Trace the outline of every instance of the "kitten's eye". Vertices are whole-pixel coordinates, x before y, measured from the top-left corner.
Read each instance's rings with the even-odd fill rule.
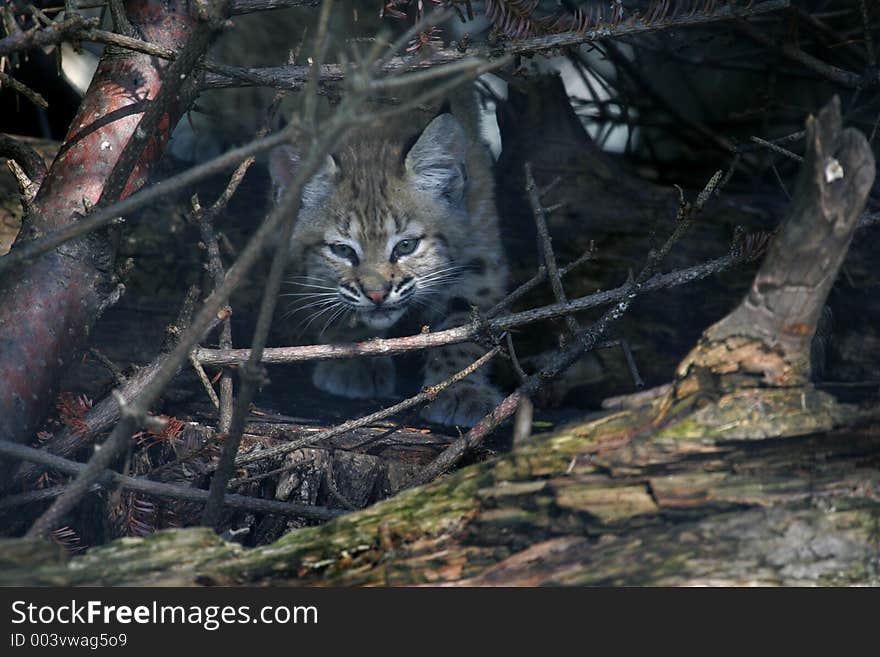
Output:
[[[332,243],[327,245],[332,253],[337,256],[348,260],[353,264],[358,264],[358,257],[356,251],[351,247],[345,244],[339,243]]]
[[[395,260],[400,257],[412,254],[416,249],[420,242],[420,238],[411,238],[402,240],[395,245],[392,254],[392,260]]]

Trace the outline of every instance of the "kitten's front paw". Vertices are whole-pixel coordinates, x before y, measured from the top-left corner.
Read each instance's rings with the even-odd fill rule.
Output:
[[[502,401],[503,397],[499,391],[489,384],[477,384],[467,381],[463,381],[441,393],[432,403],[422,409],[421,416],[426,420],[433,423],[449,426],[471,427],[476,424]]]
[[[320,390],[339,396],[354,399],[389,397],[394,395],[395,381],[395,369],[391,358],[366,358],[347,361],[321,361],[316,365],[312,378],[313,384]]]

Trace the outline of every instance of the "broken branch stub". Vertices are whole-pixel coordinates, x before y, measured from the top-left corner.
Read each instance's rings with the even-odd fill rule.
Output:
[[[858,130],[842,128],[839,98],[835,97],[814,117],[807,119],[807,152],[790,212],[774,238],[746,297],[734,311],[705,331],[700,342],[679,367],[679,396],[694,391],[685,381],[697,384],[700,371],[715,375],[722,389],[754,385],[756,377],[760,385],[781,386],[802,385],[809,381],[811,373],[810,348],[825,302],[846,254],[875,176],[875,162],[867,139]]]

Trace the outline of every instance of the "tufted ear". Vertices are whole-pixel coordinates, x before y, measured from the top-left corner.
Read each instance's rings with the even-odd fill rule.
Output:
[[[292,147],[288,145],[283,145],[271,150],[269,157],[269,170],[273,188],[273,197],[277,203],[286,189],[292,182],[300,163],[299,153]],[[313,207],[322,202],[330,192],[338,174],[338,168],[334,159],[329,154],[323,166],[303,188],[302,201],[302,207]]]
[[[413,186],[438,198],[445,198],[455,203],[459,202],[463,199],[467,180],[466,160],[467,152],[467,139],[463,126],[449,113],[440,115],[431,121],[406,156],[405,167],[407,177]]]

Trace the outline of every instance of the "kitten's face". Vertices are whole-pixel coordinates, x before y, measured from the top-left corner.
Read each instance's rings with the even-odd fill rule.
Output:
[[[339,218],[325,229],[321,243],[315,245],[306,253],[306,284],[323,285],[331,289],[320,291],[326,293],[327,306],[335,306],[346,319],[355,318],[368,327],[377,330],[386,329],[398,321],[408,309],[437,303],[456,276],[456,269],[450,259],[446,239],[417,218],[395,217],[390,213],[367,229],[356,217]]]
[[[303,289],[295,294],[303,322],[323,331],[336,324],[357,322],[377,332],[393,326],[408,310],[421,309],[442,313],[444,303],[463,268],[455,264],[450,249],[450,231],[461,230],[466,219],[462,205],[465,182],[463,138],[460,126],[447,114],[433,121],[404,158],[399,148],[379,143],[354,143],[335,160],[331,158],[305,190],[293,246],[294,257],[299,259],[301,275],[294,280]]]

